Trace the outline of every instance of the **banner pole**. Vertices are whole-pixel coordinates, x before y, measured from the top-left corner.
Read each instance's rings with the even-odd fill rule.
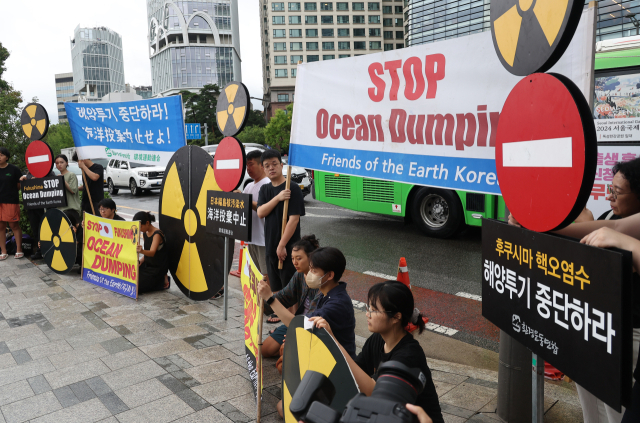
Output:
[[[84,192],[88,195],[91,208],[93,215],[96,215],[90,192],[87,185],[87,178],[84,170],[82,170],[83,181],[84,185]]]
[[[258,311],[259,320],[258,321],[258,332],[259,336],[258,341],[258,354],[256,366],[257,366],[257,414],[256,423],[260,423],[261,419],[262,403],[261,387],[262,389],[262,354],[261,350],[263,342],[263,322],[264,318],[263,314],[264,300],[260,299]]]
[[[281,238],[284,234],[287,223],[288,208],[289,204],[289,198],[284,203],[284,208],[283,213],[281,233]],[[286,190],[290,190],[291,176],[292,168],[289,164],[287,167]],[[283,261],[279,259],[278,269],[283,269]]]
[[[224,290],[223,302],[224,314],[224,320],[227,321],[228,309],[228,297],[229,293],[228,288],[228,278],[230,269],[228,265],[229,251],[229,237],[224,237],[225,246],[224,249],[224,286],[223,284]]]
[[[544,377],[545,361],[538,355],[532,352],[532,423],[542,423],[544,418]]]

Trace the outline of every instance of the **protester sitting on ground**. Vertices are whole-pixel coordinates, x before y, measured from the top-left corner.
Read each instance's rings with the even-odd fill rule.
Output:
[[[321,293],[316,297],[317,305],[316,309],[306,314],[307,317],[320,316],[329,321],[334,329],[334,334],[350,355],[355,355],[355,319],[352,302],[346,290],[346,283],[340,281],[346,267],[346,259],[341,251],[332,247],[325,247],[314,250],[309,257],[309,269],[305,277],[305,282],[310,289],[318,289]],[[295,315],[286,308],[274,295],[269,285],[268,276],[259,283],[258,290],[260,296],[277,314],[281,318],[284,325],[288,326]]]
[[[636,213],[625,218],[573,223],[562,229],[554,232],[558,234],[579,239],[585,244],[603,248],[615,247],[632,251],[635,270],[632,275],[633,281],[633,307],[632,311],[633,319],[633,368],[637,370],[634,375],[638,376],[637,367],[637,360],[640,348],[640,277],[637,272],[640,267],[640,242],[640,214]],[[610,422],[620,422],[623,414],[617,412],[576,383],[585,422],[598,421],[598,416],[606,413]],[[508,224],[520,226],[515,217],[510,215]]]
[[[424,409],[434,423],[444,422],[437,394],[423,349],[413,335],[404,329],[409,322],[418,326],[420,334],[424,329],[425,324],[419,311],[414,308],[414,299],[411,291],[405,284],[395,281],[385,281],[372,286],[368,292],[367,321],[369,331],[373,333],[366,341],[360,354],[353,358],[351,353],[343,346],[338,338],[334,336],[342,350],[361,392],[370,396],[375,386],[378,375],[376,370],[386,361],[398,361],[411,368],[419,368],[426,378],[425,387],[416,399],[416,405]],[[318,328],[324,328],[333,335],[333,323],[320,316],[310,318]]]
[[[167,274],[168,270],[168,250],[166,246],[164,234],[152,225],[155,220],[155,216],[150,212],[138,212],[133,216],[133,221],[140,221],[140,231],[143,238],[144,245],[137,245],[137,252],[144,255],[140,260],[138,289],[138,293],[150,292],[170,288],[170,281]]]
[[[31,234],[37,241],[39,238],[39,233],[41,221],[46,211],[44,207],[42,208],[33,208],[25,209],[27,217],[29,221],[31,229]],[[33,247],[33,253],[30,258],[33,260],[38,260],[43,258],[40,249],[39,242],[37,245]],[[20,179],[20,181],[30,180],[36,177],[27,170],[27,174],[22,176]],[[48,178],[56,175],[52,172],[50,172],[47,176]]]
[[[85,185],[78,188],[83,191],[81,202],[81,207],[82,211],[92,214],[98,215],[98,204],[104,197],[104,169],[102,165],[93,162],[89,159],[82,160],[78,160],[78,156],[75,152],[72,157],[72,160],[77,162],[80,168],[84,173],[83,179]],[[92,203],[95,210],[95,214],[92,210]]]
[[[56,156],[55,161],[56,168],[60,171],[60,174],[64,177],[67,205],[57,209],[64,211],[69,210],[74,210],[80,213],[81,211],[81,206],[78,183],[75,173],[68,170],[68,159],[66,155],[61,154]]]
[[[125,219],[120,216],[116,213],[117,209],[116,208],[116,203],[111,199],[103,199],[97,204],[101,217],[114,220],[125,221]]]
[[[289,190],[286,189],[286,180],[282,173],[283,167],[281,156],[277,150],[269,149],[262,153],[261,160],[270,182],[263,185],[260,189],[257,207],[257,217],[265,219],[265,248],[267,271],[272,292],[280,291],[290,280],[296,271],[290,259],[293,244],[300,239],[300,217],[305,214],[302,192],[297,184],[292,184]],[[287,224],[282,234],[282,226],[284,207],[284,201],[289,200]],[[273,315],[269,318],[268,323],[277,323],[281,320],[277,315]],[[279,269],[279,260],[283,262],[282,269]]]
[[[22,250],[22,231],[19,223],[20,219],[19,192],[22,173],[19,168],[9,163],[11,155],[8,149],[4,147],[0,147],[0,261],[8,259],[6,240],[7,222],[12,230],[16,243],[16,252],[14,258],[19,259],[23,258],[24,254]]]
[[[296,272],[286,287],[272,295],[273,297],[281,303],[283,307],[287,308],[298,305],[295,315],[306,315],[315,311],[319,299],[317,295],[319,289],[310,289],[305,281],[305,276],[309,271],[309,257],[312,252],[320,247],[315,235],[307,235],[293,245],[292,254],[292,259]],[[274,357],[279,355],[280,348],[284,341],[287,329],[287,325],[283,324],[273,330],[263,343],[261,349],[263,357]],[[265,305],[265,314],[270,315],[272,312],[271,307]]]
[[[635,159],[627,162],[619,162],[615,164],[612,170],[614,177],[612,183],[608,189],[609,193],[608,198],[610,202],[611,210],[604,213],[597,220],[615,220],[627,217],[640,212],[640,158]]]

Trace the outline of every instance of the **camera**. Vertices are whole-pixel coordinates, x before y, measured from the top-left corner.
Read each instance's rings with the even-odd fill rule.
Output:
[[[405,404],[409,403],[414,404],[417,397],[422,391],[426,382],[426,376],[418,368],[410,368],[397,361],[387,361],[379,367],[377,381],[370,397],[360,393],[351,399],[341,414],[329,406],[335,394],[335,388],[326,376],[315,371],[307,370],[290,403],[290,411],[297,420],[307,423],[355,423],[374,422],[397,423],[413,423],[418,421],[416,416],[406,409]]]

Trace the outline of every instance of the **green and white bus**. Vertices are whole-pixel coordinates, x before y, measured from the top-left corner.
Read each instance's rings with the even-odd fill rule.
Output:
[[[425,235],[440,238],[448,238],[453,236],[466,226],[481,226],[482,218],[491,218],[504,219],[506,211],[505,204],[501,196],[429,187],[333,173],[313,171],[313,197],[320,201],[340,206],[351,210],[401,216],[421,229]],[[640,37],[627,37],[597,43],[595,65],[595,78],[610,75],[640,73]]]

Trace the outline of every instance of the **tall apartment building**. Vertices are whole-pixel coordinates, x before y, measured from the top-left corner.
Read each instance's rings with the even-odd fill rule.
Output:
[[[78,102],[78,95],[74,93],[73,72],[65,73],[55,74],[55,83],[57,106],[58,123],[63,123],[68,121],[64,105],[65,102]]]
[[[397,0],[342,2],[318,2],[314,1],[288,2],[269,0],[261,0],[261,41],[263,65],[263,82],[265,118],[270,119],[277,109],[283,109],[294,100],[297,62],[314,62],[322,60],[330,60],[395,49],[404,47],[403,6],[402,0]]]
[[[70,42],[72,60],[74,92],[89,100],[98,99],[111,92],[124,90],[125,83],[122,48],[122,38],[118,33],[106,27],[82,28],[78,25],[75,29],[73,37]]]
[[[174,94],[183,90],[197,91],[207,84],[217,84],[222,87],[231,81],[242,81],[237,0],[195,1],[163,0],[147,0],[147,29],[152,77],[152,92],[154,96],[164,96]]]

